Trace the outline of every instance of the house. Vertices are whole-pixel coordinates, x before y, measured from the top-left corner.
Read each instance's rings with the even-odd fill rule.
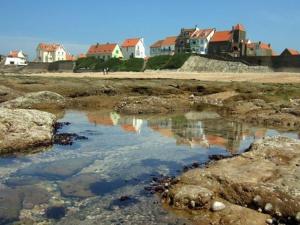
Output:
[[[170,36],[163,40],[162,44],[161,45],[161,54],[164,55],[174,55],[175,53],[175,48],[176,44],[177,36]]]
[[[178,53],[186,53],[191,52],[190,45],[190,39],[192,34],[197,30],[200,30],[197,27],[195,28],[188,29],[182,28],[181,31],[176,40],[175,48],[175,52]]]
[[[119,45],[114,43],[100,44],[97,43],[96,45],[92,45],[89,49],[87,53],[87,57],[94,57],[99,58],[105,60],[112,59],[110,58],[115,58],[120,59],[118,58],[123,58],[123,55],[119,46]]]
[[[201,54],[203,55],[208,53],[208,46],[210,41],[214,34],[216,30],[214,29],[196,29],[192,35],[191,34],[190,43],[190,48],[192,53]]]
[[[77,57],[73,55],[72,55],[69,53],[67,53],[66,56],[66,61],[76,61],[77,59]]]
[[[66,60],[66,58],[67,54],[64,48],[61,44],[52,44],[40,43],[37,48],[36,50],[37,56],[36,61],[38,62],[49,63],[57,61],[62,61]]]
[[[175,48],[177,36],[171,36],[164,39],[165,40],[160,40],[156,42],[152,45],[150,47],[150,55],[151,57],[161,55],[174,55],[175,51]]]
[[[237,26],[233,26],[231,30],[225,31],[216,31],[213,36],[209,43],[208,50],[208,54],[213,55],[229,55],[235,57],[237,57],[245,55],[246,37],[246,31],[243,25],[239,24],[235,25]]]
[[[286,48],[281,54],[281,56],[299,56],[300,54],[297,50]]]
[[[246,46],[246,55],[249,56],[272,56],[273,54],[273,50],[271,46],[271,44],[267,44],[262,42],[258,42],[254,43],[247,43]]]
[[[150,46],[150,56],[152,57],[161,55],[161,51],[162,43],[164,40],[161,40],[157,41],[153,44]]]
[[[26,55],[21,51],[10,51],[10,52],[5,59],[5,60],[4,64],[7,65],[23,65],[21,66],[27,65],[27,55]]]
[[[130,39],[126,39],[123,43],[121,47],[123,55],[125,60],[132,58],[145,58],[146,56],[144,43],[144,39],[142,38],[132,38]]]

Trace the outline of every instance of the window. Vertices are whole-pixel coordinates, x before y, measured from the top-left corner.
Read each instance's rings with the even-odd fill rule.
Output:
[[[201,44],[203,45],[204,44],[204,40],[201,40]]]

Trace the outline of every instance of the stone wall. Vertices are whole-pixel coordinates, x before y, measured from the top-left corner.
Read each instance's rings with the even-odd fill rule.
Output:
[[[179,70],[179,71],[186,72],[231,72],[235,73],[246,72],[273,72],[271,71],[273,70],[266,66],[249,66],[241,62],[228,61],[212,59],[200,56],[191,56]]]

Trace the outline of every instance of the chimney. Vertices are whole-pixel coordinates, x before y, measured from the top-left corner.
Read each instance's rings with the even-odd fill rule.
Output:
[[[233,32],[235,30],[233,25],[232,28]]]
[[[271,48],[271,44],[269,42],[268,47]]]

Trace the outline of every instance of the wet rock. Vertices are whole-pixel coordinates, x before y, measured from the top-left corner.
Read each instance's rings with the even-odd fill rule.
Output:
[[[26,187],[21,187],[17,188],[18,192],[22,194],[23,194],[23,200],[22,205],[23,203],[23,208],[27,209],[31,209],[36,205],[38,205],[43,204],[48,202],[50,198],[50,195],[47,190],[41,188],[36,186],[24,186]]]
[[[46,217],[50,219],[53,219],[58,220],[62,218],[66,215],[66,208],[63,206],[54,206],[49,208],[48,208],[45,213]]]
[[[191,170],[182,175],[180,181],[171,187],[171,194],[176,195],[185,187],[189,188],[191,186],[201,188],[205,188],[211,191],[213,196],[217,196],[222,202],[226,202],[226,211],[232,208],[232,205],[239,205],[243,208],[246,206],[253,206],[253,202],[256,202],[255,207],[262,206],[267,213],[282,220],[287,220],[283,218],[295,218],[295,216],[300,210],[300,196],[299,167],[295,166],[299,163],[300,157],[300,141],[284,137],[269,137],[255,142],[248,151],[240,156],[228,159],[224,159],[210,164],[207,168]],[[280,218],[275,212],[280,212]],[[259,167],[259,173],[256,171]]]
[[[185,185],[176,189],[176,191],[170,190],[171,194],[169,196],[172,200],[173,201],[176,208],[184,208],[188,207],[191,201],[194,201],[195,205],[196,206],[192,208],[199,207],[203,207],[207,206],[208,208],[208,205],[212,199],[213,195],[213,192],[205,188],[193,185]]]
[[[67,126],[71,125],[71,123],[69,122],[56,122],[54,126],[54,133],[56,133],[64,127]]]
[[[35,92],[26,94],[23,96],[17,98],[0,104],[0,107],[10,108],[14,108],[31,109],[36,107],[41,108],[38,106],[43,106],[47,108],[52,107],[64,107],[65,103],[65,98],[62,96],[56,93],[48,91],[43,91],[39,92]]]
[[[87,158],[82,157],[84,158],[74,158],[62,160],[57,160],[57,161],[35,164],[32,165],[27,168],[22,169],[17,172],[20,175],[25,175],[42,177],[48,179],[63,179],[74,175],[79,172],[84,168],[88,166],[93,163],[94,160],[90,158],[85,157]]]
[[[214,94],[202,96],[195,96],[189,99],[195,104],[206,104],[216,106],[223,106],[225,100],[226,100],[240,94],[234,91],[225,91],[227,92],[222,92]]]
[[[225,204],[221,202],[216,201],[214,202],[213,203],[211,209],[216,212],[219,211],[220,211],[226,208]]]
[[[12,109],[0,108],[0,154],[12,153],[12,152],[24,150],[35,147],[44,146],[50,145],[52,143],[53,129],[56,119],[54,115],[49,113],[36,110],[16,109]]]
[[[74,133],[58,133],[60,134],[56,134],[55,133],[53,142],[54,144],[63,145],[71,145],[75,142],[73,141],[80,140],[87,140],[88,138],[84,136],[80,136]]]
[[[22,205],[22,194],[17,191],[13,189],[1,189],[0,192],[0,224],[5,224],[18,220],[20,209],[21,211]]]

